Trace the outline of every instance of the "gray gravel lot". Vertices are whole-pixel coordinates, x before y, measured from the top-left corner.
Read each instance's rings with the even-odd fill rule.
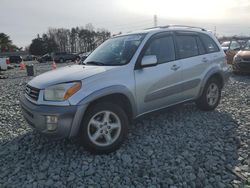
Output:
[[[23,92],[25,85],[32,77],[25,77],[25,72],[15,68],[4,73],[10,77],[0,81],[0,182],[0,187],[84,187],[88,186],[97,187],[185,187],[202,187],[209,188],[216,187],[220,188],[233,187],[250,187],[250,75],[236,76],[232,75],[229,82],[223,91],[221,104],[214,112],[203,112],[197,109],[193,103],[188,103],[150,114],[135,121],[130,127],[128,138],[119,150],[109,155],[92,155],[79,145],[76,139],[70,140],[50,140],[29,128],[28,124],[23,119],[19,105],[19,96]],[[35,64],[38,74],[51,69],[51,64]],[[65,66],[64,63],[57,66]]]

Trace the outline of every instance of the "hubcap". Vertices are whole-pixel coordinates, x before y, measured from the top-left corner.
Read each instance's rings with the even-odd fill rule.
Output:
[[[219,98],[219,90],[218,86],[214,83],[211,83],[208,88],[206,98],[207,96],[207,101],[210,106],[212,106],[216,104]]]
[[[121,122],[118,116],[114,113],[110,111],[101,111],[94,115],[90,120],[87,127],[88,135],[92,143],[96,144],[98,146],[108,146],[114,143],[118,138],[120,134],[121,130]]]

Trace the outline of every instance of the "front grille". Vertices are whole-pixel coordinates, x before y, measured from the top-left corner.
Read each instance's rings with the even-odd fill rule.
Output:
[[[250,70],[250,63],[244,62],[245,63],[241,62],[243,63],[239,63],[238,66],[239,69],[243,71],[241,72],[249,72]]]
[[[250,62],[250,58],[243,58],[243,62],[244,61]]]
[[[32,99],[36,101],[38,100],[40,90],[36,88],[32,87],[29,85],[27,85],[25,91],[26,94]]]

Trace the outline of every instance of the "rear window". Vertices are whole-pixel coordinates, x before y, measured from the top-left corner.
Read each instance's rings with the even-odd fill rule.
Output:
[[[242,48],[241,47],[241,45],[236,41],[232,41],[230,47],[230,49],[235,50]]]
[[[250,41],[249,39],[245,45],[244,50],[250,50]]]
[[[217,45],[211,37],[205,34],[202,34],[200,35],[203,42],[205,46],[207,53],[211,53],[220,51],[219,50],[219,47]]]

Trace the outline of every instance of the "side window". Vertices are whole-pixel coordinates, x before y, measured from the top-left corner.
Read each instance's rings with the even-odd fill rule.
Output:
[[[212,38],[207,35],[203,34],[201,34],[201,38],[205,46],[208,53],[218,52],[219,50],[219,48]]]
[[[204,46],[201,41],[199,37],[196,37],[198,49],[199,50],[199,54],[202,55],[206,53],[205,47]]]
[[[195,36],[187,35],[177,35],[176,38],[177,47],[177,51],[179,56],[179,58],[186,58],[195,56],[199,55],[198,47],[196,42],[196,38]]]
[[[171,36],[167,36],[165,37],[164,37],[153,39],[147,48],[144,54],[144,56],[149,55],[155,55],[157,58],[158,64],[163,63],[175,60],[175,54],[173,38]]]

